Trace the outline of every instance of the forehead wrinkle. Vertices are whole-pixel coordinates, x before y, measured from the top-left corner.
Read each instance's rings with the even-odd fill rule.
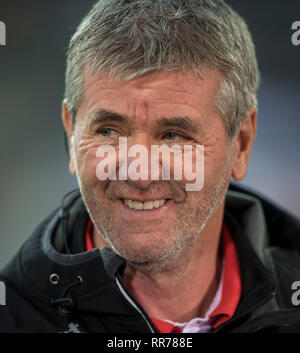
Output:
[[[135,108],[135,115],[136,119],[143,129],[147,129],[145,128],[149,127],[149,122],[148,107],[146,102],[142,102],[142,103],[136,105]]]

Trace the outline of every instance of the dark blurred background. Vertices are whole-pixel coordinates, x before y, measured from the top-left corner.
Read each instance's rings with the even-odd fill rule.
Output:
[[[0,0],[0,21],[5,22],[7,33],[7,46],[0,46],[0,106],[1,128],[0,148],[1,166],[0,180],[1,194],[0,267],[6,263],[41,220],[57,207],[65,193],[76,187],[76,180],[68,172],[68,158],[64,148],[63,131],[60,117],[61,113],[61,104],[64,88],[65,52],[69,40],[76,27],[95,1],[87,0]],[[300,0],[230,0],[226,1],[245,18],[254,37],[262,79],[259,95],[259,110],[258,133],[245,184],[255,188],[286,208],[296,215],[300,216],[300,118],[300,46],[293,46],[291,40],[292,33],[291,26],[294,21],[300,21]]]

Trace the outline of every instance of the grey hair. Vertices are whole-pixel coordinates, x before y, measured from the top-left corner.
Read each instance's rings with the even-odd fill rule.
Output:
[[[259,75],[254,45],[248,28],[244,20],[222,0],[100,0],[92,8],[78,27],[70,42],[67,55],[65,98],[74,123],[78,108],[83,95],[83,70],[86,66],[91,74],[106,70],[112,79],[119,79],[132,80],[147,74],[159,71],[167,71],[186,70],[197,77],[207,69],[218,70],[222,75],[222,80],[216,98],[215,104],[216,108],[222,115],[227,135],[230,141],[234,137],[241,123],[246,117],[250,109],[257,106],[257,91],[259,83]]]

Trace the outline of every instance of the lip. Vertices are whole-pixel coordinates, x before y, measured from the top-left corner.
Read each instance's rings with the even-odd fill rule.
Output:
[[[165,197],[160,195],[158,196],[154,196],[152,195],[148,197],[134,196],[130,195],[132,196],[125,197],[121,197],[120,200],[125,200],[123,199],[130,200],[140,202],[144,202],[160,200],[165,199],[168,201],[171,199],[169,197]]]
[[[122,200],[119,200],[121,216],[124,216],[122,217],[127,219],[146,218],[154,218],[159,217],[169,210],[172,207],[173,201],[169,199],[167,199],[167,200],[164,205],[163,205],[158,208],[154,208],[151,210],[138,210],[132,209],[126,206]],[[145,201],[139,201],[142,202],[147,202]],[[139,200],[133,199],[137,201]],[[149,199],[149,201],[153,201],[151,200]]]

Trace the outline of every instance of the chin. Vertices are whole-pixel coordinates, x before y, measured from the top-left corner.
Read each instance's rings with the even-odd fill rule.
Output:
[[[176,262],[183,250],[181,242],[177,243],[168,241],[162,241],[162,239],[167,239],[160,236],[154,242],[154,240],[146,242],[144,241],[132,241],[124,243],[116,242],[112,242],[112,245],[115,251],[122,257],[131,265],[138,268],[150,271],[158,270],[164,268],[169,264]],[[144,237],[146,236],[141,234],[140,237]]]
[[[161,242],[153,242],[153,241],[149,244],[140,244],[131,242],[126,244],[122,243],[123,244],[117,243],[112,243],[113,248],[116,252],[130,263],[143,264],[157,262],[168,255],[168,248],[162,246]]]

